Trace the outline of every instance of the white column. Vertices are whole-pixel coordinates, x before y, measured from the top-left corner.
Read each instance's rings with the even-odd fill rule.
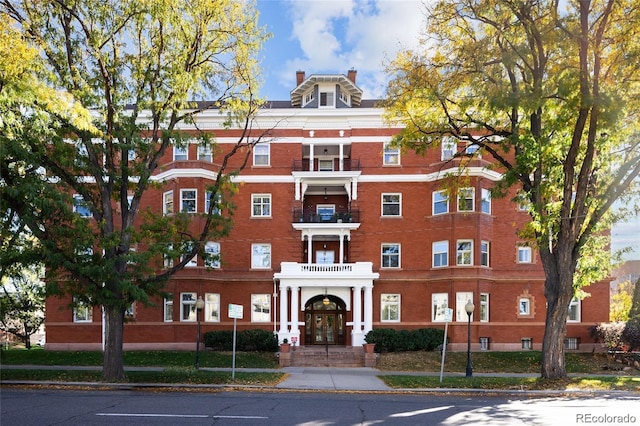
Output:
[[[364,327],[363,334],[365,335],[372,330],[373,303],[372,294],[372,286],[364,286]]]
[[[339,146],[339,171],[344,171],[344,145],[341,143]]]
[[[300,332],[298,322],[299,324],[299,287],[294,285],[291,289],[291,324],[290,337],[297,337],[299,343]]]
[[[309,144],[310,153],[309,154],[309,163],[310,161],[309,167],[309,171],[314,171],[314,144]]]
[[[359,286],[353,288],[353,320],[352,343],[353,346],[359,346],[364,343],[362,332],[362,290]]]
[[[339,264],[343,264],[344,262],[344,236],[341,232],[339,236],[340,237],[339,254]]]
[[[285,338],[288,338],[288,324],[287,299],[287,287],[281,284],[280,285],[280,328],[278,333],[280,342]]]
[[[309,234],[307,236],[307,263],[310,264],[312,263],[312,258],[313,260],[312,253],[312,236],[313,235]]]

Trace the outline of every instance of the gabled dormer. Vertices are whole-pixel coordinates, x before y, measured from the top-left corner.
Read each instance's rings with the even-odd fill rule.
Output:
[[[348,108],[360,106],[362,95],[362,90],[356,86],[356,77],[357,71],[351,68],[346,75],[334,74],[313,74],[307,78],[304,71],[297,71],[296,76],[297,87],[290,92],[292,106],[304,108]]]

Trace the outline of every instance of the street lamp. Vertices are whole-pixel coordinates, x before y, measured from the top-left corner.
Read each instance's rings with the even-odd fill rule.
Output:
[[[197,333],[196,350],[195,365],[195,369],[198,370],[199,368],[199,363],[200,337],[200,314],[205,304],[205,303],[201,296],[199,296],[195,304],[196,308],[197,324]]]
[[[466,373],[466,377],[472,377],[473,370],[471,360],[471,327],[470,329],[471,321],[471,316],[473,312],[475,307],[471,300],[469,300],[465,306],[465,310],[468,316],[468,341],[467,360]]]

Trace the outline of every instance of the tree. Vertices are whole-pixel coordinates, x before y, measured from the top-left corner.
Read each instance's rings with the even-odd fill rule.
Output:
[[[57,192],[48,198],[63,200],[66,209],[44,211],[28,225],[41,242],[49,275],[47,280],[48,294],[70,294],[76,302],[103,307],[105,316],[104,380],[124,381],[123,354],[123,328],[125,312],[132,302],[149,303],[152,296],[161,293],[166,280],[197,254],[206,259],[205,242],[226,235],[231,226],[233,185],[230,177],[244,168],[252,148],[264,135],[252,134],[252,119],[261,103],[255,96],[258,70],[256,56],[266,35],[257,25],[256,9],[251,2],[162,0],[158,1],[87,1],[17,2],[2,0],[3,19],[10,17],[42,52],[46,62],[43,79],[92,112],[91,126],[80,126],[62,116],[54,136],[25,139],[26,148],[20,154],[31,159],[31,164],[44,169]],[[193,140],[211,149],[217,176],[208,189],[211,201],[208,213],[200,217],[178,212],[172,215],[138,209],[146,192],[161,190],[163,183],[153,179],[160,157],[175,146],[184,147]],[[199,131],[195,117],[206,109],[214,109],[227,116],[226,125],[241,129],[237,142],[224,150],[215,143],[215,136]],[[161,269],[164,256],[181,259],[170,268]],[[194,131],[181,130],[189,125]],[[27,199],[33,205],[39,200]]]
[[[518,0],[458,0],[439,2],[428,10],[426,32],[423,42],[424,51],[402,51],[388,67],[393,77],[388,86],[385,103],[389,120],[405,127],[395,142],[420,152],[437,145],[445,138],[454,138],[477,149],[476,155],[490,156],[504,177],[495,190],[505,194],[508,188],[517,188],[530,207],[531,224],[520,232],[536,245],[545,274],[544,291],[547,303],[541,374],[543,378],[565,377],[564,342],[569,305],[574,296],[586,296],[579,290],[583,285],[606,278],[610,267],[607,230],[613,221],[637,207],[631,200],[638,191],[637,177],[640,173],[639,100],[640,9],[637,2],[629,0],[522,1]],[[471,159],[463,149],[457,157],[463,169]],[[611,205],[620,198],[625,206],[624,212],[612,212]]]
[[[635,284],[628,280],[622,282],[617,285],[611,297],[610,304],[610,320],[616,322],[627,321],[629,318],[629,312],[631,310]]]
[[[28,350],[31,346],[30,337],[39,330],[44,321],[45,293],[44,283],[40,279],[37,269],[32,268],[23,270],[11,280],[7,279],[3,280],[0,296],[0,321],[4,329],[22,340]]]

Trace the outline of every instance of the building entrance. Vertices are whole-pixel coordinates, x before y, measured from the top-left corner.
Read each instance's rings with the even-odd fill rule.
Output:
[[[310,345],[346,345],[345,328],[345,305],[343,301],[335,296],[326,295],[320,295],[310,300],[305,307],[305,344]]]

